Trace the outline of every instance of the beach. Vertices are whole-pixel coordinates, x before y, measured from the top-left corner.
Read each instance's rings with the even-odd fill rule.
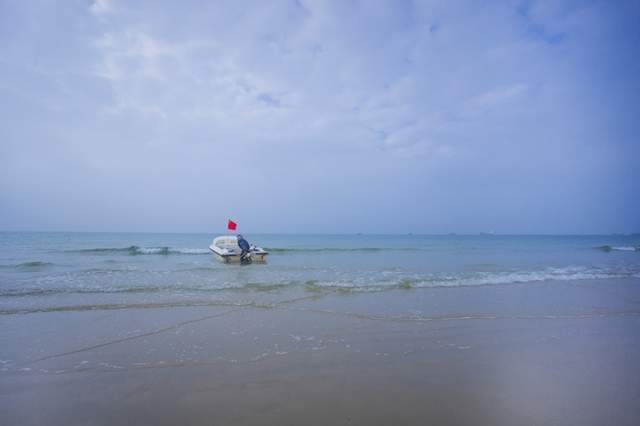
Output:
[[[124,0],[0,1],[0,402],[0,426],[322,426],[345,425],[380,426],[640,426],[640,0],[396,1],[128,1]]]
[[[277,281],[274,274],[328,262],[334,269],[336,251],[320,258],[314,252],[274,255],[269,265],[246,267],[216,264],[207,254],[145,255],[91,253],[89,262],[128,264],[137,284],[120,287],[96,279],[95,265],[78,265],[77,254],[39,253],[40,262],[66,266],[30,266],[29,272],[4,269],[0,326],[0,411],[5,425],[116,424],[313,424],[510,424],[637,424],[640,417],[640,277],[636,277],[637,252],[620,250],[618,254],[596,249],[584,252],[604,276],[604,265],[613,261],[612,277],[575,275],[521,282],[472,283],[467,276],[456,284],[424,286],[405,277],[364,280],[376,274],[349,272],[351,288],[342,281],[299,280]],[[150,271],[138,276],[140,269],[177,271],[197,256],[197,262],[234,274],[243,284],[224,278],[218,287],[197,288],[181,271],[170,287]],[[430,246],[432,239],[411,245],[388,239],[386,246],[396,245],[389,262],[403,264],[397,256],[425,254],[404,249]],[[343,270],[365,261],[372,268],[388,250],[381,249],[356,252],[352,263],[344,262]],[[483,246],[475,239],[472,246],[494,260],[502,257],[491,240]],[[3,264],[20,261],[16,249],[5,249],[17,237],[5,236]],[[72,237],[73,252],[96,238]],[[291,241],[278,245],[283,251],[301,244]],[[414,275],[425,266],[401,267]],[[86,278],[80,286],[76,277],[90,275],[95,287]],[[371,244],[349,242],[351,249]],[[254,282],[254,273],[264,276],[263,282]],[[15,284],[26,274],[21,291]],[[306,238],[307,250],[312,250],[312,239]],[[156,277],[141,282],[139,276]],[[579,267],[571,257],[571,269]]]

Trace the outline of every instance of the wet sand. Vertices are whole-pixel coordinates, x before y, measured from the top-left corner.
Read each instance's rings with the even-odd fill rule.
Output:
[[[137,424],[171,425],[344,424],[364,425],[485,424],[529,425],[533,424],[632,425],[640,424],[640,280],[600,280],[496,286],[398,290],[379,293],[333,293],[328,295],[273,293],[280,303],[251,306],[159,307],[11,314],[0,315],[0,416],[6,425]]]

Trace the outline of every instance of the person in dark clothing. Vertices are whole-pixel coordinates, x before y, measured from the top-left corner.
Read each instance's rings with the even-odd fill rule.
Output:
[[[241,253],[240,258],[241,263],[247,263],[251,261],[251,260],[249,256],[250,250],[250,245],[248,242],[242,235],[238,234],[237,238],[238,246],[242,249]]]

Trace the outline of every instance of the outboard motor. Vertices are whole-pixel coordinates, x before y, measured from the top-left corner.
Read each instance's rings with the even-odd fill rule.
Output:
[[[241,250],[240,259],[241,264],[246,264],[251,263],[251,260],[250,245],[248,242],[242,235],[238,234],[237,239],[238,245],[242,251]]]

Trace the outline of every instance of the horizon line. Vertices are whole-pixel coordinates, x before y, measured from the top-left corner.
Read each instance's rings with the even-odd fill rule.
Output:
[[[242,231],[242,233],[253,235],[301,235],[324,236],[434,236],[640,236],[640,232],[617,232],[595,233],[510,233],[488,232],[483,231],[475,232],[450,232],[434,233],[412,232],[370,233],[372,232],[287,232],[262,232]],[[200,231],[185,232],[175,231],[96,231],[40,230],[0,230],[0,233],[32,233],[73,234],[174,234],[178,235],[227,234],[237,234],[240,232]]]

